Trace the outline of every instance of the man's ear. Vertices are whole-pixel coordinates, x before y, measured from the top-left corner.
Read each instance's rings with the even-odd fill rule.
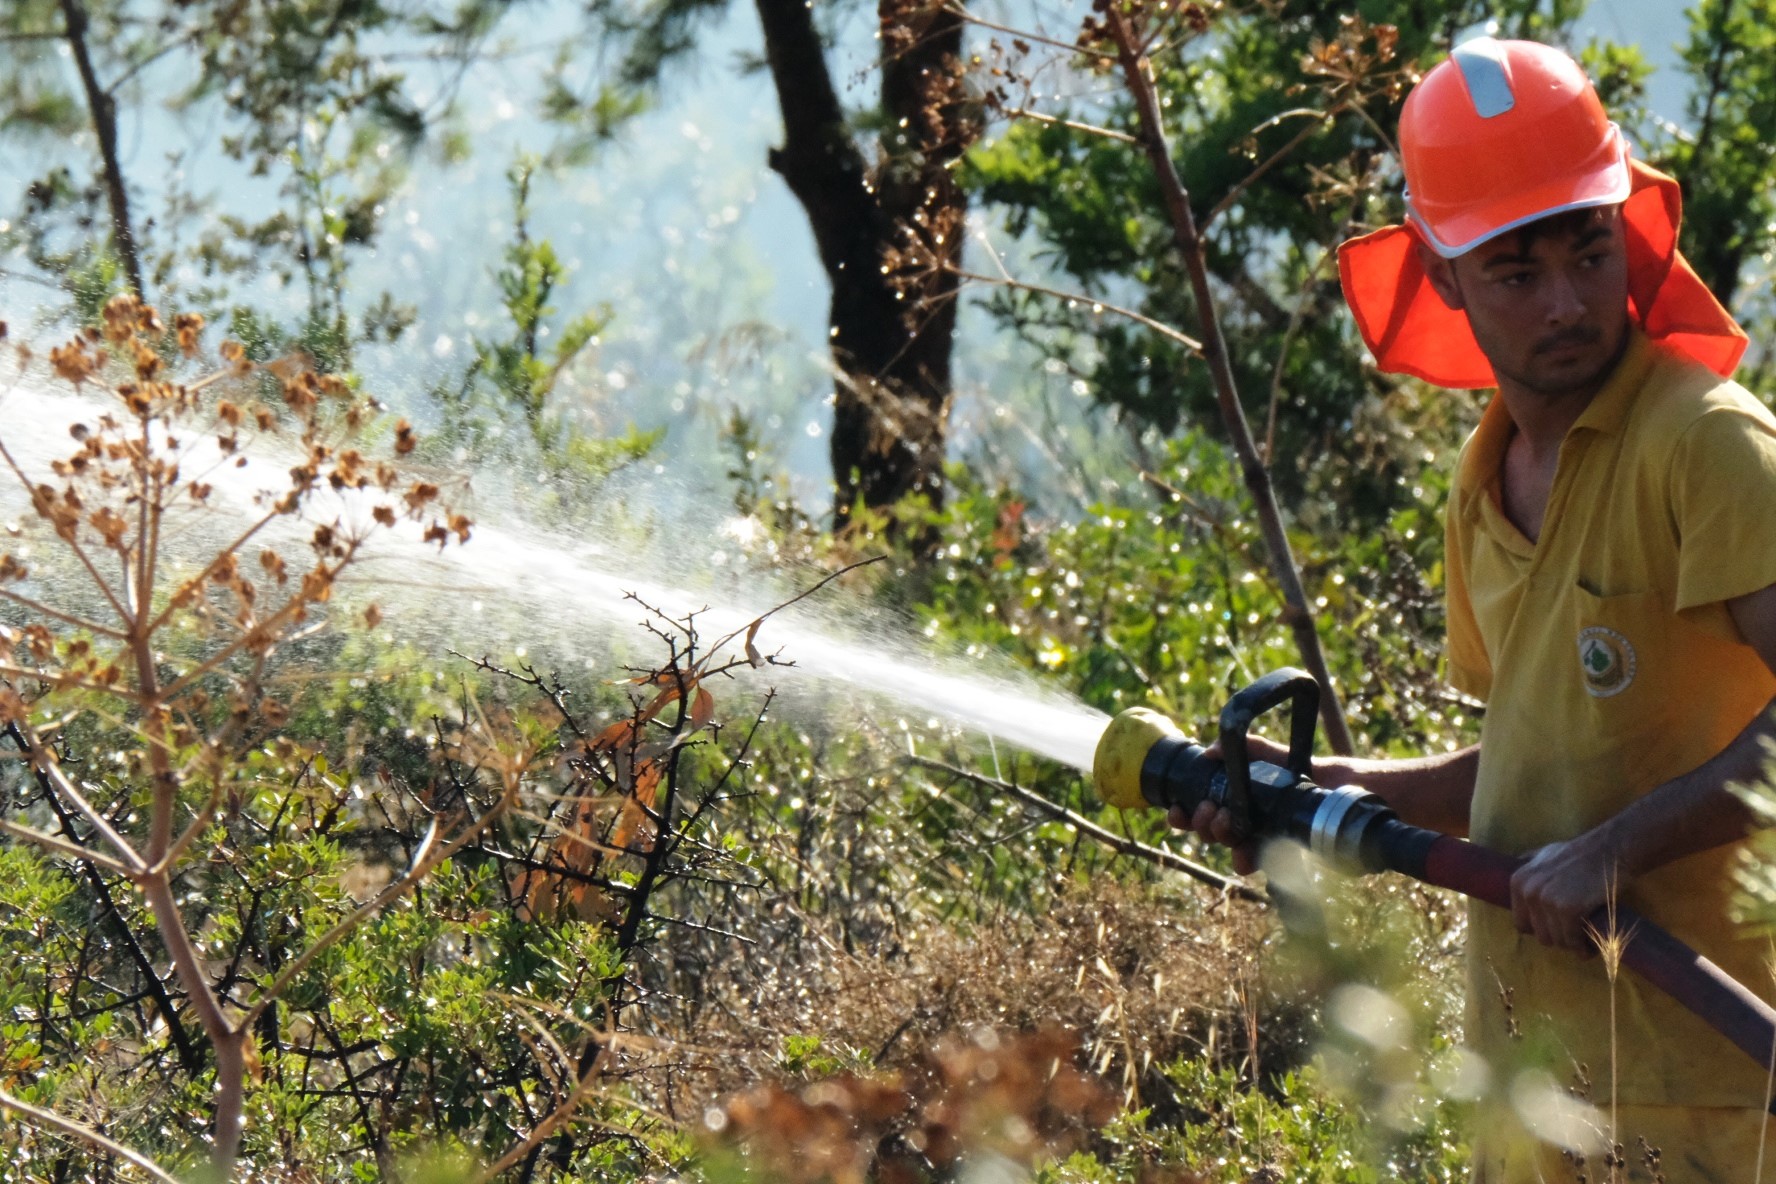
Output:
[[[1453,262],[1439,255],[1415,236],[1414,247],[1421,267],[1434,290],[1448,309],[1463,312],[1465,304],[1459,284],[1455,276]]]

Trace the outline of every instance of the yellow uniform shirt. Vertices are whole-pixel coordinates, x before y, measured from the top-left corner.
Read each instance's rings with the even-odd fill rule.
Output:
[[[1533,544],[1502,513],[1498,489],[1512,424],[1496,396],[1462,452],[1447,522],[1448,658],[1452,683],[1487,702],[1470,830],[1475,842],[1516,855],[1578,835],[1660,785],[1716,756],[1776,697],[1776,679],[1738,634],[1722,602],[1776,583],[1776,419],[1744,389],[1653,345],[1635,329],[1622,362],[1564,439],[1540,538]],[[1535,1054],[1564,1081],[1583,1064],[1599,1101],[1608,1101],[1611,1078],[1610,986],[1601,959],[1585,960],[1517,933],[1508,912],[1477,904],[1470,912],[1469,1039],[1501,1071]],[[1696,1017],[1626,971],[1616,985],[1616,1087],[1621,1104],[1762,1107],[1766,1074]],[[1691,856],[1650,872],[1625,887],[1623,899],[1766,998],[1773,997],[1767,940],[1740,934],[1729,919],[1736,843]]]

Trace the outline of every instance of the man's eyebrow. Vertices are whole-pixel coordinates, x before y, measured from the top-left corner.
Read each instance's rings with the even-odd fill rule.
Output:
[[[1577,236],[1572,245],[1571,249],[1576,252],[1585,250],[1598,243],[1614,236],[1615,231],[1613,226],[1605,224],[1593,226]],[[1485,269],[1513,266],[1528,266],[1535,262],[1534,256],[1525,250],[1512,253],[1502,253],[1489,258],[1481,265]]]

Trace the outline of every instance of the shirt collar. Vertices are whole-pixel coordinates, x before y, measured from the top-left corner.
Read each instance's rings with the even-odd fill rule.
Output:
[[[1608,435],[1619,431],[1656,360],[1656,350],[1640,326],[1631,321],[1623,354],[1607,380],[1575,422],[1569,432],[1590,431]],[[1503,400],[1494,393],[1463,455],[1458,478],[1459,489],[1471,494],[1490,486],[1498,477],[1513,427]]]

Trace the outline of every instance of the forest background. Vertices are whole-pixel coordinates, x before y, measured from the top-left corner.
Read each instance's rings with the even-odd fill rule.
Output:
[[[1769,340],[1776,191],[1776,10],[1761,0],[1713,0],[1689,10],[1570,3],[876,4],[701,0],[11,0],[0,14],[0,300],[19,365],[0,409],[14,543],[0,563],[8,762],[0,824],[0,1179],[1458,1180],[1471,1107],[1509,1098],[1597,1180],[1646,1166],[1611,1154],[1607,1066],[1485,1067],[1460,1047],[1460,908],[1411,885],[1313,880],[1319,913],[1289,935],[1213,851],[1179,856],[1157,820],[1104,810],[1068,761],[1099,712],[1148,702],[1204,735],[1227,695],[1271,667],[1303,663],[1329,676],[1326,745],[1414,753],[1471,741],[1478,711],[1440,683],[1440,515],[1452,453],[1484,402],[1375,373],[1341,310],[1331,247],[1400,212],[1391,130],[1414,73],[1477,30],[1550,39],[1581,54],[1639,153],[1685,181],[1687,254],[1760,343]],[[262,484],[234,499],[220,477],[238,453]],[[1740,378],[1768,397],[1770,353],[1755,344]],[[1747,868],[1748,913],[1769,914],[1770,877]]]

